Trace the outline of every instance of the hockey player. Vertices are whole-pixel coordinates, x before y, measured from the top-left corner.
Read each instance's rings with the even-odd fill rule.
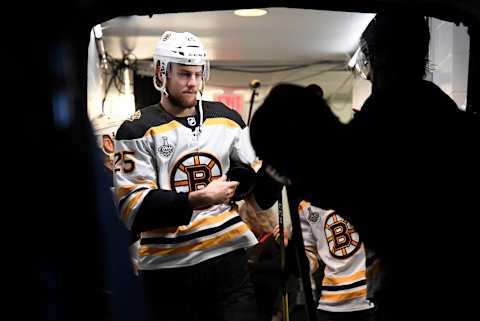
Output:
[[[318,320],[359,320],[367,321],[374,320],[374,304],[367,299],[367,277],[365,248],[358,233],[350,223],[333,210],[325,210],[314,206],[303,200],[299,206],[300,219],[305,249],[310,265],[310,273],[313,274],[319,267],[319,261],[324,262],[324,270],[321,291],[317,308],[317,314]]]
[[[112,177],[113,164],[114,144],[115,134],[125,118],[117,115],[107,115],[102,113],[93,118],[91,122],[98,145],[102,152],[104,168],[108,171],[109,177]],[[112,182],[109,186],[113,186]]]
[[[247,258],[245,249],[257,243],[255,236],[241,219],[236,208],[230,202],[239,183],[225,180],[232,161],[250,164],[255,160],[255,154],[250,142],[248,129],[238,113],[220,103],[203,101],[202,92],[209,73],[209,64],[204,46],[195,35],[186,32],[182,33],[167,31],[161,37],[154,51],[154,87],[162,93],[160,102],[139,110],[121,126],[116,136],[114,172],[114,186],[121,218],[130,230],[141,234],[141,245],[139,253],[139,273],[154,320],[217,320],[240,321],[255,320],[257,312],[253,289],[247,270]]]
[[[93,118],[91,122],[98,145],[102,152],[104,168],[106,170],[109,181],[109,187],[113,190],[113,182],[112,178],[113,174],[114,144],[116,133],[121,124],[125,121],[125,117],[117,115],[107,115],[102,113]],[[134,272],[137,273],[138,267],[138,252],[139,246],[138,235],[131,233],[130,236],[130,244],[129,251],[132,262]]]

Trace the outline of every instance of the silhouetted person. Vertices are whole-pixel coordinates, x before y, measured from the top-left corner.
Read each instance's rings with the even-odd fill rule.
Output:
[[[314,83],[313,83],[306,86],[307,89],[312,91],[317,94],[321,97],[323,98],[324,96],[324,92],[322,88],[318,85]]]
[[[475,254],[477,239],[475,229],[479,220],[478,188],[480,160],[475,151],[478,147],[478,117],[460,111],[452,99],[433,83],[423,80],[428,56],[429,29],[425,18],[419,14],[397,11],[378,13],[362,35],[362,49],[366,58],[363,67],[372,83],[372,94],[349,124],[342,126],[323,101],[301,86],[280,85],[273,89],[253,118],[251,126],[252,142],[259,157],[271,166],[269,172],[281,182],[292,185],[297,193],[316,206],[333,209],[350,220],[362,236],[366,247],[374,250],[383,261],[382,287],[375,295],[380,320],[404,319],[421,317],[431,319],[450,317],[458,319],[475,313],[473,298],[468,291],[477,288],[479,282],[473,265],[469,262]],[[317,157],[307,152],[314,149]],[[309,109],[302,114],[301,107]],[[282,129],[276,131],[272,124]]]

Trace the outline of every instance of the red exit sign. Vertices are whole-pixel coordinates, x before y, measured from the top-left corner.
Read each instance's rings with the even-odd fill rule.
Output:
[[[243,96],[239,95],[216,95],[214,99],[215,101],[219,101],[223,103],[229,107],[235,110],[239,113],[240,113],[240,115],[243,108],[244,101],[243,103]]]

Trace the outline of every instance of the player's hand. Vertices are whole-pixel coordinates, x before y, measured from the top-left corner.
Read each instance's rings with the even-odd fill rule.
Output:
[[[188,198],[190,204],[193,209],[204,209],[210,206],[221,204],[225,204],[229,202],[234,195],[239,182],[235,181],[226,181],[226,175],[214,180],[207,185],[203,188],[189,193]]]
[[[280,230],[279,225],[276,225],[273,230],[272,232],[275,240],[279,243],[280,242],[279,237],[280,239]],[[284,234],[283,232],[284,240],[284,244],[285,248],[288,244],[289,240],[289,234],[288,229],[284,228]]]
[[[228,203],[234,195],[235,191],[239,184],[239,181],[227,181],[225,174],[223,176],[210,182],[203,190],[211,205],[215,205],[224,203]]]

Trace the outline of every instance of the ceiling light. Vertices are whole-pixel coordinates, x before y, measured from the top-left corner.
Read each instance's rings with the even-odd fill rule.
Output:
[[[267,10],[263,9],[238,9],[240,10],[235,10],[234,13],[236,15],[246,17],[253,17],[266,15],[268,12]]]

